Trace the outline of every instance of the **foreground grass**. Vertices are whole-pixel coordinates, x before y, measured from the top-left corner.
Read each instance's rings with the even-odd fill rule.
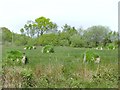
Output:
[[[41,53],[41,48],[43,47],[37,47],[37,49],[35,50],[23,50],[23,47],[18,47],[13,46],[15,47],[3,47],[3,60],[4,60],[6,56],[6,52],[14,49],[16,50],[20,50],[23,52],[25,52],[29,59],[29,64],[28,64],[24,66],[15,66],[14,68],[9,66],[4,67],[4,77],[5,75],[4,87],[36,87],[45,88],[43,87],[49,88],[47,87],[54,88],[75,88],[73,87],[82,88],[117,88],[118,84],[118,54],[117,50],[101,50],[103,51],[91,49],[92,51],[97,53],[100,55],[101,59],[101,63],[98,65],[93,65],[95,64],[90,65],[88,64],[84,65],[82,61],[82,56],[85,51],[89,49],[82,48],[62,47],[55,47],[55,53],[49,53],[47,54]],[[20,83],[15,83],[15,82],[19,82]],[[26,71],[23,70],[26,69]],[[25,74],[22,73],[25,72]],[[18,78],[19,76],[19,80]]]

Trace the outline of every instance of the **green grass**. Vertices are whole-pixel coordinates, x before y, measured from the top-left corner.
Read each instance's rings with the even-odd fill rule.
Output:
[[[97,70],[98,65],[92,64],[93,65],[88,64],[84,65],[82,60],[83,58],[83,53],[89,49],[84,48],[80,48],[64,47],[54,47],[55,53],[42,53],[41,51],[42,47],[37,47],[37,49],[33,50],[23,50],[24,46],[6,46],[8,47],[3,47],[3,60],[5,60],[6,54],[7,51],[14,50],[20,50],[23,52],[25,52],[28,57],[29,61],[29,62],[27,65],[23,66],[19,66],[19,67],[30,68],[33,72],[33,76],[36,83],[34,87],[41,87],[62,88],[60,87],[67,88],[71,88],[75,87],[80,88],[117,88],[118,68],[118,50],[96,50],[92,49],[90,50],[99,54],[101,58],[101,62],[99,66],[99,69]]]

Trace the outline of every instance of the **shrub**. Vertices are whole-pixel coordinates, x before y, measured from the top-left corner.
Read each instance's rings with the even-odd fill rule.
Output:
[[[98,54],[93,52],[94,51],[86,51],[83,56],[84,56],[84,62],[89,62],[90,63],[95,62],[96,58],[100,57],[99,56]]]
[[[76,34],[70,37],[71,45],[69,46],[76,47],[83,47],[84,45],[84,41],[82,37],[78,34]]]
[[[55,45],[53,46],[58,45],[58,35],[52,33],[50,34],[45,34],[39,37],[37,40],[36,44],[39,45],[44,45],[42,46],[47,45]]]
[[[112,43],[111,43],[107,45],[107,48],[110,49],[114,49],[115,47],[116,46]]]
[[[6,57],[7,61],[6,59],[7,64],[20,64],[21,62],[22,56],[22,52],[17,50],[14,50],[7,52],[7,59]]]
[[[59,42],[60,47],[61,46],[69,46],[69,41],[65,39],[61,40]]]
[[[47,45],[42,48],[42,53],[54,53],[54,49],[52,45]]]
[[[33,87],[35,83],[34,82],[32,71],[31,69],[24,69],[21,71],[22,81],[22,87]]]

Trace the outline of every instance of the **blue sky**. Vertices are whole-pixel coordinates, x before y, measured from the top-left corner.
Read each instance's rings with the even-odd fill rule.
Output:
[[[85,29],[91,26],[95,25],[99,25],[108,26],[111,30],[116,31],[118,31],[118,1],[120,0],[0,0],[0,27],[6,27],[10,29],[12,31],[20,33],[19,32],[19,31],[24,25],[27,21],[28,20],[33,20],[33,21],[37,18],[41,16],[44,16],[51,19],[51,21],[52,21],[58,24],[59,28],[66,23],[77,28],[82,27]]]

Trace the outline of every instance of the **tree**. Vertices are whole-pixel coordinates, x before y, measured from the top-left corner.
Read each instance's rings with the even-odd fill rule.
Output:
[[[33,38],[35,36],[36,32],[36,28],[34,24],[36,22],[34,22],[30,20],[26,22],[28,23],[24,25],[24,30],[23,28],[22,30],[21,28],[21,33],[23,33],[25,28],[26,33],[25,31],[26,35],[32,37]]]
[[[66,32],[67,33],[71,36],[72,35],[77,34],[77,29],[76,31],[75,27],[71,27],[70,25],[65,24],[64,26],[63,24],[62,31],[62,32]]]
[[[39,45],[54,45],[55,46],[59,44],[59,43],[58,39],[59,41],[58,37],[59,38],[57,34],[52,33],[50,34],[44,34],[38,38],[36,44]]]
[[[70,30],[71,28],[71,26],[67,24],[66,24],[61,27],[63,32],[66,32]]]
[[[35,22],[34,26],[37,27],[37,34],[38,38],[39,36],[44,34],[44,33],[56,28],[57,24],[55,24],[52,22],[51,22],[49,18],[46,18],[42,16],[43,17],[40,17],[36,19],[35,18]]]
[[[84,45],[84,39],[82,38],[83,37],[78,34],[76,34],[70,37],[71,45],[69,46],[76,47],[83,47]]]
[[[20,30],[21,34],[24,34],[24,29],[22,27]]]
[[[73,35],[78,33],[76,29],[74,28],[76,27],[72,27],[69,25],[65,24],[65,26],[64,24],[62,28],[61,26],[62,30],[62,31],[60,35],[61,39],[60,37],[61,40],[66,39],[64,41],[65,43],[65,41],[68,42],[67,46],[69,44],[70,46],[71,42],[70,37],[73,36]]]
[[[28,42],[30,39],[33,40],[29,37],[24,35],[14,33],[14,37],[13,41],[14,39],[14,44],[17,45],[24,45],[28,44]]]
[[[90,45],[91,42],[92,45],[93,46],[97,47],[99,44],[103,42],[103,41],[110,31],[111,30],[107,27],[101,26],[93,26],[89,28],[85,31],[84,38],[85,36],[86,40],[88,45]]]
[[[5,41],[10,42],[12,42],[12,33],[9,29],[5,27],[1,27],[2,33],[2,40],[3,44]]]

